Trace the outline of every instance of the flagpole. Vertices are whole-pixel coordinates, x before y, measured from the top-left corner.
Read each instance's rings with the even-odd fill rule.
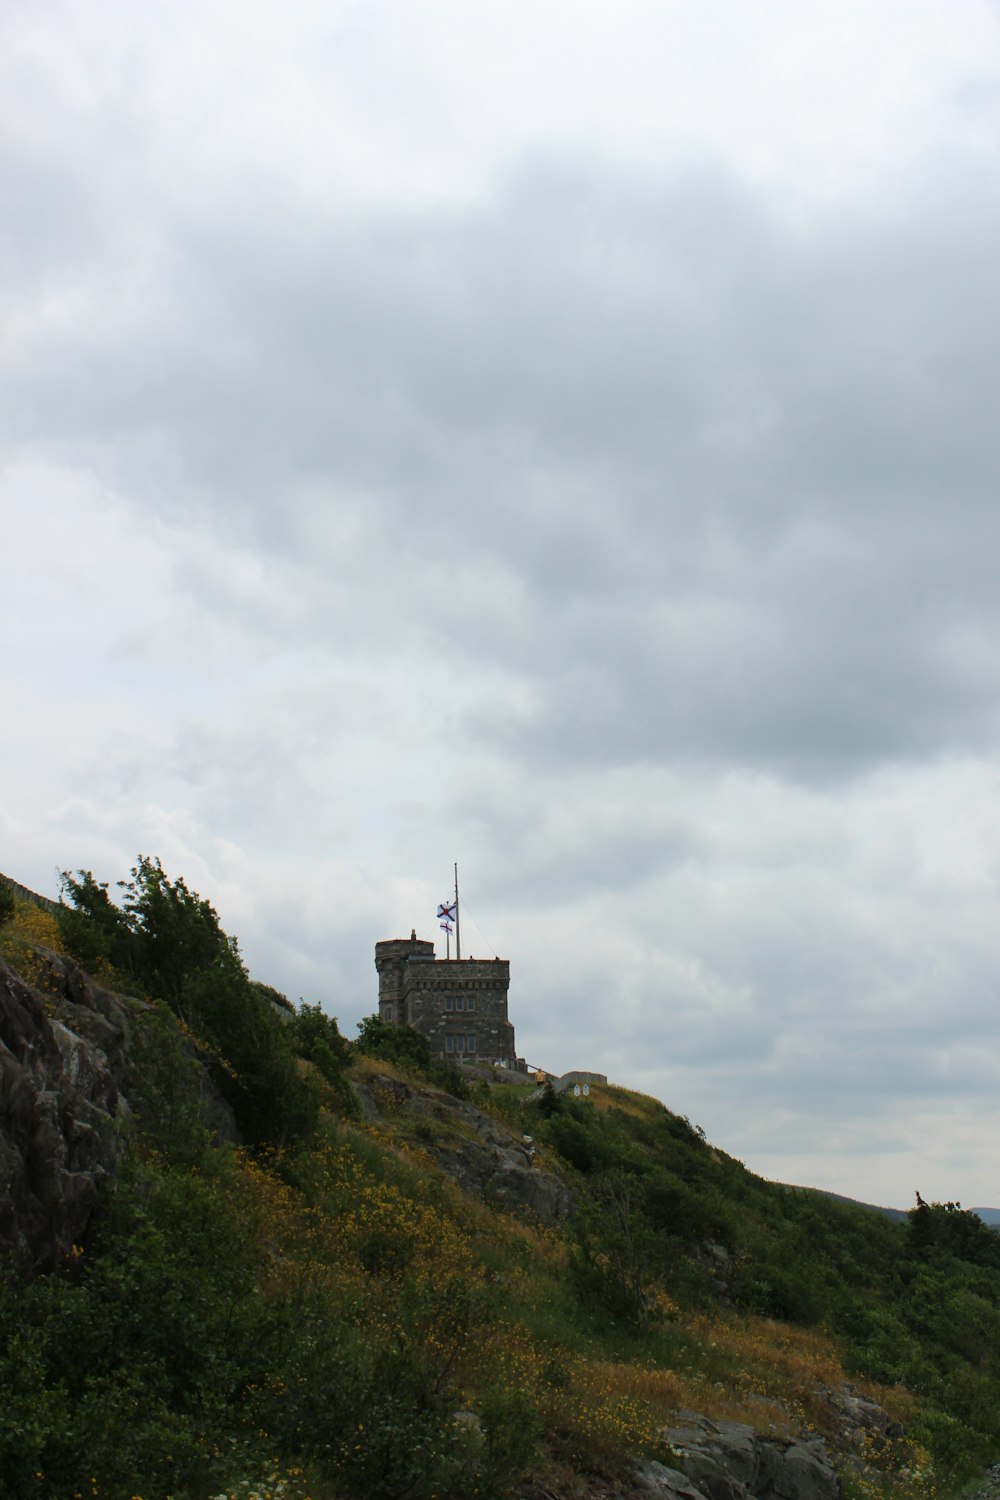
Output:
[[[455,924],[456,946],[456,960],[461,960],[460,937],[460,916],[457,861],[454,866],[455,886]]]

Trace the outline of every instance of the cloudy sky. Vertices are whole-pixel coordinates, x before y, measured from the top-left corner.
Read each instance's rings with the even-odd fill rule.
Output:
[[[375,1006],[374,941],[410,932],[437,939],[434,910],[460,863],[466,952],[509,957],[518,1048],[533,1064],[590,1068],[661,1098],[761,1174],[906,1206],[914,1195],[1000,1203],[1000,358],[1000,7],[988,0],[458,0],[88,0],[0,4],[0,871],[51,895],[62,867],[117,881],[142,851],[212,899],[256,976],[336,1013],[346,1034]]]

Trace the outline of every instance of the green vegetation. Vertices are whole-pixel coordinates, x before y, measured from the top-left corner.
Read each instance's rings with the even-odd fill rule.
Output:
[[[40,944],[72,953],[106,985],[143,998],[130,1047],[136,1081],[124,1169],[103,1202],[92,1237],[55,1272],[25,1285],[10,1267],[0,1276],[0,1472],[8,1500],[151,1500],[263,1495],[316,1500],[502,1500],[529,1473],[555,1493],[571,1492],[574,1472],[614,1474],[630,1453],[668,1457],[660,1434],[676,1410],[687,1407],[792,1433],[805,1422],[835,1432],[826,1392],[862,1380],[907,1431],[870,1455],[879,1493],[901,1500],[946,1496],[1000,1451],[1000,1237],[957,1205],[917,1203],[904,1225],[858,1206],[763,1182],[656,1101],[608,1086],[581,1100],[532,1087],[474,1085],[473,1102],[537,1143],[537,1167],[562,1174],[577,1207],[565,1229],[543,1229],[465,1196],[428,1161],[437,1088],[468,1096],[466,1079],[432,1059],[420,1035],[367,1018],[352,1044],[318,1005],[298,1006],[252,980],[209,903],[141,857],[118,905],[88,871],[66,876],[59,918],[16,904],[0,938],[0,951],[30,978]],[[363,1125],[350,1079],[405,1074],[432,1104],[412,1120],[405,1105]],[[244,1146],[219,1144],[205,1069],[236,1115]],[[852,1494],[873,1495],[872,1479],[855,1477]]]
[[[872,1210],[827,1201],[813,1193],[766,1183],[711,1147],[688,1124],[651,1101],[616,1100],[609,1089],[593,1108],[569,1099],[534,1125],[537,1138],[548,1141],[586,1176],[588,1189],[572,1266],[580,1293],[640,1329],[655,1308],[649,1290],[664,1285],[691,1307],[711,1309],[721,1288],[727,1301],[753,1315],[829,1333],[840,1351],[848,1374],[885,1387],[902,1387],[919,1399],[907,1422],[909,1431],[934,1452],[941,1484],[955,1483],[972,1467],[994,1457],[1000,1440],[1000,1236],[958,1205],[917,1205],[903,1226]]]
[[[374,1014],[359,1022],[359,1033],[355,1046],[360,1054],[393,1062],[412,1076],[426,1080],[458,1098],[467,1099],[470,1095],[469,1085],[456,1066],[443,1059],[433,1057],[427,1039],[412,1027],[386,1023]]]
[[[226,935],[211,904],[189,890],[183,879],[170,882],[157,859],[140,856],[128,882],[120,882],[124,900],[120,908],[111,901],[106,883],[99,883],[89,871],[62,874],[63,900],[58,921],[64,947],[80,964],[127,991],[165,1003],[209,1055],[218,1086],[232,1107],[245,1140],[257,1144],[287,1145],[310,1136],[316,1124],[321,1099],[314,1081],[297,1066],[296,1032],[288,1027],[281,1013],[284,997],[248,977],[236,940]],[[336,1051],[328,1051],[327,1068],[332,1072]]]

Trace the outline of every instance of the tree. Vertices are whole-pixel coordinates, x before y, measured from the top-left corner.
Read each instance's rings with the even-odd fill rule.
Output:
[[[245,974],[235,939],[228,938],[211,903],[189,890],[182,877],[170,883],[159,860],[140,855],[129,882],[119,882],[124,892],[124,911],[134,942],[139,971],[148,988],[182,1014],[193,982],[211,970]]]
[[[908,1212],[909,1228],[909,1246],[911,1253],[924,1259],[935,1253],[950,1255],[960,1260],[983,1266],[1000,1267],[1000,1235],[972,1211],[962,1209],[959,1202],[926,1203],[917,1191],[915,1207]]]
[[[127,981],[134,979],[132,929],[127,915],[110,900],[107,882],[98,882],[90,871],[78,870],[75,876],[66,870],[60,873],[61,898],[58,916],[58,924],[63,942],[70,955],[91,972],[116,971]]]
[[[188,888],[182,877],[171,882],[158,859],[140,855],[128,881],[118,882],[124,894],[122,909],[112,904],[106,884],[98,883],[88,871],[63,875],[63,891],[74,904],[60,917],[72,937],[70,949],[83,965],[103,960],[152,998],[163,1001],[181,1018],[208,1054],[219,1089],[229,1101],[243,1135],[251,1142],[284,1144],[311,1132],[319,1109],[317,1088],[299,1072],[292,1026],[283,1020],[268,996],[253,985],[244,966],[237,941],[226,934],[211,903]]]
[[[537,1106],[543,1118],[550,1118],[560,1110],[561,1102],[559,1095],[557,1095],[550,1079],[546,1077]]]
[[[383,1058],[423,1077],[458,1098],[465,1099],[469,1097],[469,1084],[456,1066],[442,1058],[433,1056],[427,1039],[412,1027],[388,1023],[372,1013],[358,1023],[359,1036],[354,1044],[360,1053]]]

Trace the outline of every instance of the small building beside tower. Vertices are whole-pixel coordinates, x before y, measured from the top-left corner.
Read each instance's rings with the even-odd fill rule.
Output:
[[[508,1018],[509,961],[501,959],[437,959],[433,942],[417,938],[415,929],[408,939],[387,940],[376,943],[375,962],[379,978],[379,1016],[386,1023],[409,1025],[426,1037],[433,1053],[455,1063],[476,1062],[523,1070],[525,1064],[516,1056],[514,1028]]]

